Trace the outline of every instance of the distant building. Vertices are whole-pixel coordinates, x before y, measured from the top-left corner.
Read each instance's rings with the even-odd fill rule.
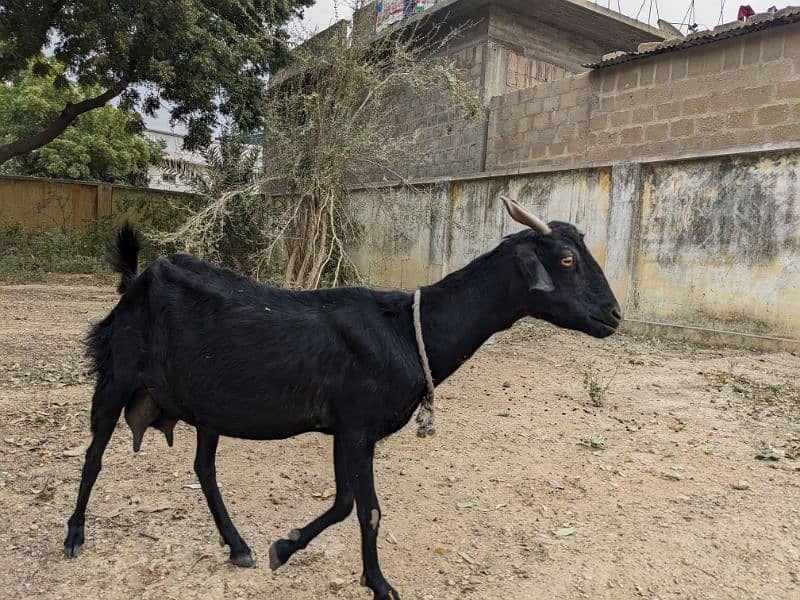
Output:
[[[164,158],[180,160],[187,164],[194,166],[199,172],[205,169],[205,161],[203,156],[196,152],[187,151],[183,149],[184,136],[178,133],[154,129],[146,128],[144,134],[148,139],[164,142]],[[148,186],[152,188],[176,191],[192,191],[188,185],[159,165],[150,165],[148,169]]]

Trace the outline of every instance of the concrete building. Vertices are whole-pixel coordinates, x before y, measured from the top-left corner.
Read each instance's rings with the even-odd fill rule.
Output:
[[[605,54],[614,51],[634,51],[644,42],[663,41],[666,35],[660,30],[593,3],[582,0],[441,0],[427,10],[376,34],[370,17],[373,6],[364,7],[354,16],[353,35],[370,36],[382,35],[418,21],[422,29],[444,24],[446,29],[462,27],[464,32],[444,50],[478,91],[483,102],[488,105],[493,97],[562,79],[589,70],[583,65],[600,61]],[[424,109],[404,114],[400,129],[417,131],[421,161],[409,175],[430,177],[482,171],[486,168],[487,123],[469,126],[445,104],[434,103]]]
[[[180,160],[187,164],[195,167],[199,171],[203,171],[205,164],[205,160],[199,153],[183,150],[183,135],[170,131],[146,128],[144,134],[146,138],[164,143],[164,158],[169,159]],[[188,185],[158,165],[149,165],[148,170],[148,187],[156,189],[183,192],[193,191]]]

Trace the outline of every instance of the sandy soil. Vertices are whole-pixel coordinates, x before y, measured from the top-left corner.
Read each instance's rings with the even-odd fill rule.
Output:
[[[438,392],[438,436],[420,441],[411,425],[380,445],[375,469],[383,511],[380,551],[384,573],[405,598],[800,598],[800,402],[796,385],[800,359],[793,355],[705,349],[617,336],[602,342],[540,324],[523,323],[491,340]],[[56,285],[0,286],[0,513],[6,521],[0,529],[0,596],[10,598],[370,598],[368,591],[357,584],[361,571],[356,516],[330,529],[273,575],[265,563],[270,542],[325,510],[333,484],[330,438],[311,434],[281,442],[222,441],[218,459],[219,482],[237,527],[256,553],[257,569],[230,567],[201,492],[193,488],[193,430],[179,425],[174,448],[168,449],[160,433],[150,429],[140,454],[132,454],[130,433],[122,422],[110,445],[88,512],[84,553],[76,560],[65,560],[60,549],[79,480],[82,447],[88,442],[88,413],[91,390],[80,341],[90,323],[103,316],[117,300],[112,288],[84,279],[62,278]],[[593,405],[582,381],[587,368],[605,382],[614,375],[602,406]],[[764,442],[771,443],[778,461],[756,460]]]

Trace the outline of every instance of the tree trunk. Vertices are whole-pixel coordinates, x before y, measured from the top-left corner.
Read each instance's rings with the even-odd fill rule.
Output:
[[[317,190],[313,193],[301,199],[302,205],[297,212],[291,234],[285,238],[285,248],[288,259],[284,270],[284,287],[291,289],[317,289],[321,275],[332,254],[334,241],[329,212],[332,199],[328,190]]]
[[[110,100],[122,93],[127,86],[127,82],[120,82],[113,87],[98,96],[84,100],[75,104],[68,103],[58,117],[43,131],[23,139],[15,141],[0,147],[0,165],[15,157],[32,151],[49,143],[64,131],[77,117],[86,112],[103,106]]]

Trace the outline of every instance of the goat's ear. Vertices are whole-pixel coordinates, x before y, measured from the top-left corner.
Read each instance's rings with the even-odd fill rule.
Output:
[[[555,288],[552,279],[540,261],[534,250],[528,247],[518,247],[515,254],[515,261],[523,276],[527,280],[530,291],[552,292]]]

